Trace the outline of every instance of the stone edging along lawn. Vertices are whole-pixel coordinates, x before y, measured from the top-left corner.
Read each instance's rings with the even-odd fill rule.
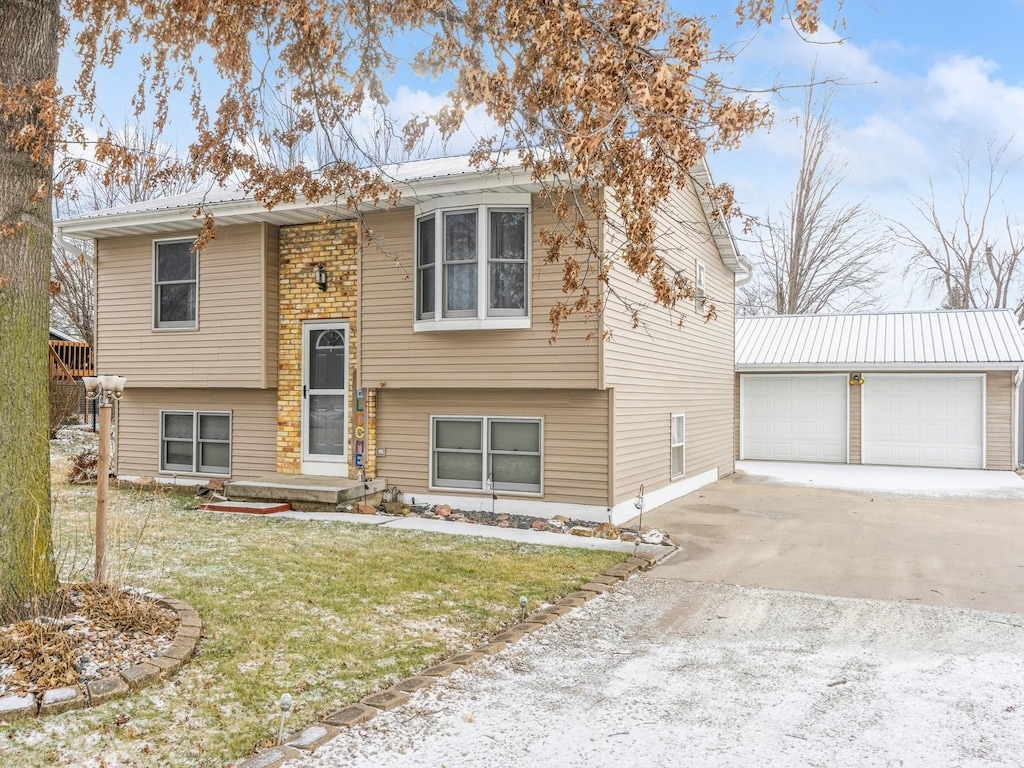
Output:
[[[511,644],[545,626],[618,583],[641,571],[648,570],[663,557],[638,552],[626,560],[617,564],[552,605],[529,614],[521,622],[490,638],[488,642],[468,651],[457,654],[446,661],[423,670],[417,674],[400,681],[386,690],[375,693],[324,717],[291,736],[283,745],[265,750],[235,764],[235,768],[279,768],[292,759],[311,753],[339,733],[341,729],[358,725],[373,719],[379,711],[392,710],[408,702],[412,693],[427,687],[440,678],[447,677],[460,668],[466,668],[486,657],[495,655]]]
[[[176,613],[180,621],[172,644],[161,654],[111,675],[79,685],[46,690],[39,694],[11,695],[0,697],[0,722],[16,718],[48,715],[93,706],[138,690],[170,676],[192,657],[202,629],[202,623],[198,613],[186,602],[139,589],[136,594]]]

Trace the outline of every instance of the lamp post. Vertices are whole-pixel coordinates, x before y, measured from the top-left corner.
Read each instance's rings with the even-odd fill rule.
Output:
[[[106,514],[109,488],[111,412],[114,401],[121,400],[127,379],[120,376],[105,375],[94,377],[83,377],[87,399],[97,401],[99,408],[99,438],[97,480],[96,523],[96,545],[94,581],[98,583],[107,581],[106,544]]]

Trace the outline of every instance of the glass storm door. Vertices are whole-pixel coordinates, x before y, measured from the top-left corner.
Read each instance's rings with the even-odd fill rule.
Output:
[[[303,324],[302,439],[302,474],[346,475],[347,405],[347,379],[348,323],[336,321],[312,321]]]

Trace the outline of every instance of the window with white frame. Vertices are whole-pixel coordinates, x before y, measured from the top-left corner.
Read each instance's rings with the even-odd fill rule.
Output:
[[[230,475],[231,437],[231,412],[167,411],[162,411],[160,415],[161,423],[160,470],[166,472],[185,472],[195,474]]]
[[[706,273],[705,266],[698,261],[695,266],[695,281],[694,288],[695,308],[697,312],[703,314],[706,300]]]
[[[673,414],[671,418],[671,478],[676,479],[682,477],[685,473],[685,415],[681,414]]]
[[[432,418],[431,485],[438,488],[489,489],[496,491],[527,493],[540,493],[542,488],[542,421],[538,418],[446,416]]]
[[[197,327],[198,272],[197,253],[193,249],[194,239],[168,241],[155,241],[154,246],[154,327],[162,329],[168,328],[191,329]]]
[[[523,327],[524,320],[528,325],[529,291],[529,195],[492,195],[484,197],[475,196],[468,202],[485,201],[478,204],[428,208],[422,205],[416,220],[416,330],[451,328]]]

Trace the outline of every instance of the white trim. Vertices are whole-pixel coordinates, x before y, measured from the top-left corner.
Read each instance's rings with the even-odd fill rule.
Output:
[[[309,361],[308,330],[339,330],[344,334],[345,352],[345,363],[342,414],[342,453],[337,456],[328,456],[308,453],[308,395],[300,391],[301,402],[300,415],[300,465],[301,474],[347,477],[349,455],[348,446],[349,432],[350,374],[352,368],[350,326],[348,319],[302,320],[301,337],[301,368],[300,387],[308,387],[308,365]]]
[[[425,202],[418,202],[414,207],[414,217],[419,218],[429,213],[439,210],[489,207],[532,208],[532,195],[527,193],[479,192],[474,194],[463,194],[449,195],[432,199]]]
[[[1002,370],[1017,370],[1020,366],[1020,362],[984,362],[962,363],[938,362],[930,363],[920,362],[864,363],[852,361],[848,362],[771,365],[763,364],[738,364],[734,367],[737,373],[753,374],[764,373],[834,373],[841,371],[914,374],[919,372],[928,373],[956,372],[975,373]]]
[[[531,318],[527,316],[517,316],[513,317],[465,318],[444,318],[440,320],[415,320],[413,327],[414,332],[456,331],[465,330],[494,330],[527,329],[531,328]]]
[[[610,522],[619,525],[633,520],[639,513],[632,498],[619,503],[610,509],[605,506],[536,500],[500,494],[494,504],[494,510],[499,513],[516,514],[548,519],[559,514],[585,521],[596,523]],[[671,483],[645,495],[645,514],[669,502],[682,497],[718,480],[720,475],[718,466],[686,479]],[[417,504],[447,504],[453,508],[474,511],[491,511],[492,500],[489,494],[468,496],[430,492],[422,494],[413,492],[404,494],[409,499],[415,498]]]
[[[695,259],[695,266],[694,291],[694,304],[695,310],[699,315],[703,316],[704,312],[704,308],[707,302],[706,275],[706,267],[699,259]]]
[[[669,484],[653,491],[646,492],[644,498],[644,513],[646,514],[669,502],[687,495],[719,479],[720,475],[719,466],[701,473]],[[611,511],[611,522],[618,525],[637,517],[639,513],[634,503],[634,498],[615,504]]]
[[[190,249],[195,262],[195,319],[192,325],[179,324],[158,325],[158,294],[157,290],[158,280],[158,246],[162,244],[183,243],[188,242],[194,246],[197,236],[185,237],[157,238],[152,240],[152,271],[150,288],[151,292],[151,330],[155,332],[191,332],[200,330],[200,250]]]

